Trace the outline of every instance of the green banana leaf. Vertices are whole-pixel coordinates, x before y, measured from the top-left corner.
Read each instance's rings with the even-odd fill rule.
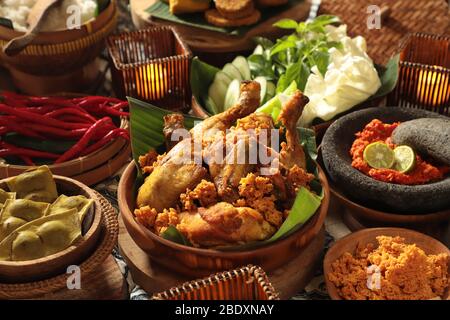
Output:
[[[221,70],[217,68],[199,60],[198,57],[194,57],[191,68],[191,75],[190,82],[193,89],[192,91],[194,96],[200,105],[204,107],[210,114],[214,114],[214,111],[207,108],[206,100],[208,95],[208,88],[212,83],[216,73]],[[377,92],[367,100],[369,101],[379,97],[385,96],[393,90],[397,84],[398,76],[399,54],[389,60],[385,67],[380,66],[376,66],[381,82],[381,86]]]
[[[267,240],[229,247],[218,248],[219,250],[234,251],[239,251],[252,249],[266,245],[277,240],[285,237],[302,227],[314,214],[320,206],[323,195],[322,187],[318,178],[318,173],[317,166],[314,160],[317,156],[317,149],[315,140],[314,131],[306,128],[299,128],[299,133],[302,144],[306,152],[307,170],[315,174],[316,178],[311,184],[311,192],[305,188],[300,189],[295,200],[291,213],[276,233],[272,237]],[[151,104],[132,98],[128,97],[130,109],[130,123],[132,151],[134,160],[137,163],[139,156],[146,154],[149,150],[154,149],[161,153],[164,152],[163,117],[171,112],[157,107]],[[163,238],[185,245],[190,245],[187,239],[173,227],[167,229],[162,235]],[[188,129],[192,128],[199,119],[191,116],[185,115],[185,127]],[[138,173],[134,188],[135,193],[145,180],[137,164]]]

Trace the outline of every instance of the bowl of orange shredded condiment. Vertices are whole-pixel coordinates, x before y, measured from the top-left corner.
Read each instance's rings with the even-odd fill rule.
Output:
[[[398,228],[373,228],[359,231],[351,234],[337,241],[328,251],[324,260],[324,272],[328,293],[333,300],[412,300],[449,299],[450,267],[450,251],[447,246],[430,237],[415,231]]]
[[[425,214],[450,209],[450,175],[446,168],[430,161],[426,155],[417,154],[416,164],[414,169],[407,174],[398,172],[391,169],[373,169],[364,161],[363,154],[365,148],[368,144],[380,141],[393,148],[395,147],[390,138],[392,133],[399,123],[420,118],[448,118],[429,111],[408,108],[394,107],[377,107],[353,112],[337,120],[326,132],[321,145],[323,163],[332,183],[342,191],[349,199],[367,207],[378,210],[402,214]]]

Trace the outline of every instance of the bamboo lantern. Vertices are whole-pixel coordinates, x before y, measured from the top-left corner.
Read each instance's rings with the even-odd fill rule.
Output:
[[[450,37],[445,36],[431,35],[420,33],[415,33],[407,36],[400,47],[400,58],[398,82],[396,87],[388,96],[388,104],[403,107],[410,107],[424,109],[446,115],[450,115]]]
[[[189,79],[189,67],[192,56],[191,52],[177,33],[172,27],[163,26],[151,28],[112,36],[108,38],[108,46],[114,91],[118,97],[124,98],[128,96],[149,102],[159,107],[175,111],[187,111],[190,105],[191,93]]]

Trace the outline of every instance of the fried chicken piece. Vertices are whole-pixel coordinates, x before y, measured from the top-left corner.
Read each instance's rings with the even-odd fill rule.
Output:
[[[182,205],[182,209],[186,211],[195,211],[199,207],[208,207],[217,203],[218,194],[215,185],[211,182],[206,180],[202,180],[192,191],[188,189],[186,192],[180,195],[180,200]]]
[[[285,104],[284,104],[278,119],[286,127],[286,143],[281,143],[280,162],[288,169],[296,165],[303,169],[306,168],[306,162],[303,148],[300,144],[299,135],[297,128],[297,122],[301,115],[305,106],[309,100],[301,91],[297,90],[289,99]]]
[[[250,16],[254,11],[254,5],[253,0],[215,0],[215,7],[223,17],[229,19],[233,20],[234,19],[238,19]]]
[[[242,18],[232,19],[224,18],[217,9],[210,9],[205,12],[205,18],[210,24],[221,27],[235,27],[251,25],[256,24],[260,20],[261,16],[260,11],[255,9],[250,15]]]
[[[260,99],[260,84],[255,81],[242,81],[240,88],[240,94],[238,102],[232,107],[221,113],[208,118],[204,120],[191,129],[191,134],[194,141],[203,141],[210,142],[214,140],[214,138],[218,132],[224,132],[228,129],[238,120],[254,112],[259,107]]]
[[[196,213],[182,212],[179,217],[181,222],[177,225],[177,229],[188,238],[191,243],[198,247],[211,247],[231,245],[263,240],[268,238],[275,232],[275,228],[265,221],[262,215],[255,210],[247,207],[242,207],[236,208],[231,204],[224,202],[220,202],[208,208],[200,208]]]
[[[205,178],[208,173],[206,169],[202,167],[201,161],[197,160],[202,158],[195,155],[193,144],[191,139],[184,139],[168,152],[149,176],[145,180],[144,184],[139,188],[137,199],[137,206],[140,208],[147,205],[161,212],[166,208],[174,207],[179,199],[180,195],[188,189],[192,189]]]
[[[164,121],[163,133],[165,138],[166,148],[167,152],[171,149],[181,140],[180,137],[173,137],[174,132],[179,135],[183,133],[178,129],[184,129],[184,116],[181,114],[170,114],[163,117]]]
[[[237,188],[242,177],[244,177],[256,167],[256,164],[251,163],[249,157],[249,143],[247,137],[237,138],[235,143],[233,134],[232,133],[226,136],[225,149],[226,154],[223,163],[218,163],[208,160],[210,174],[214,181],[219,195],[223,200],[231,203],[238,199],[238,195]]]

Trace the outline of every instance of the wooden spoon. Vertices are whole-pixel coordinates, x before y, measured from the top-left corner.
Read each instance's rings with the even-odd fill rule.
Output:
[[[58,4],[62,3],[62,0],[37,0],[30,12],[27,20],[29,27],[27,31],[24,35],[14,38],[3,47],[3,52],[9,56],[15,55],[19,53],[24,49],[33,41],[40,31],[42,27],[45,17],[51,8]]]

